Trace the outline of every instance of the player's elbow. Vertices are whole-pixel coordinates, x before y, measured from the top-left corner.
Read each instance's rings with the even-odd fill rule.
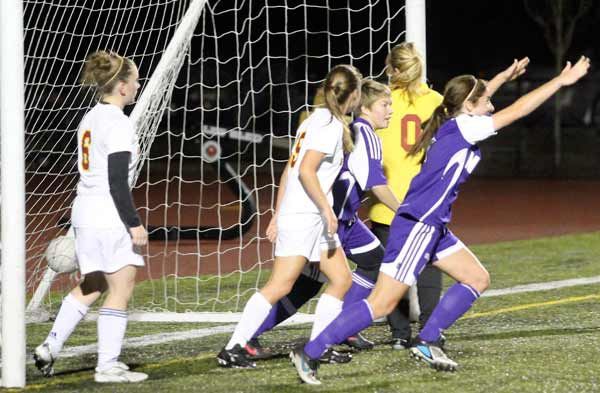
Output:
[[[314,177],[316,177],[316,170],[313,168],[309,166],[301,165],[299,169],[299,179],[304,185],[310,179]]]

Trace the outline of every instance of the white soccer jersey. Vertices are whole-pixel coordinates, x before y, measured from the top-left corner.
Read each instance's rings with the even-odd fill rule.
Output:
[[[333,116],[329,110],[324,108],[318,108],[302,123],[297,131],[296,140],[289,162],[288,176],[285,193],[279,211],[280,215],[304,213],[319,213],[319,209],[306,192],[299,179],[299,168],[306,151],[313,150],[326,154],[317,171],[317,176],[322,189],[331,205],[333,205],[332,186],[340,171],[343,161],[343,124]]]
[[[113,153],[126,151],[131,153],[131,159],[129,165],[129,179],[131,184],[138,156],[138,147],[133,125],[129,119],[120,108],[111,104],[98,103],[84,117],[78,128],[78,166],[80,177],[77,188],[77,196],[74,201],[72,213],[72,224],[76,227],[86,227],[107,228],[124,226],[122,222],[110,194],[108,178],[108,156]]]

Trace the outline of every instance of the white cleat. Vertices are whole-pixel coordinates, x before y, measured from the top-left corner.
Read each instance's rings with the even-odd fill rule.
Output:
[[[94,377],[95,382],[100,383],[134,383],[143,381],[147,379],[148,375],[144,373],[130,371],[128,366],[121,362],[116,362],[113,366],[109,368],[104,370],[99,370],[97,367]]]
[[[301,380],[306,383],[312,385],[321,385],[321,382],[317,378],[317,372],[319,365],[319,359],[315,360],[312,360],[304,353],[303,346],[299,346],[292,351],[289,356],[296,369]]]
[[[433,368],[439,371],[448,371],[452,372],[457,370],[458,365],[455,361],[451,360],[439,346],[419,340],[412,345],[409,350],[412,356],[427,363]]]
[[[48,343],[43,343],[34,349],[33,356],[33,360],[34,358],[36,368],[46,377],[50,377],[54,375],[54,371],[53,366],[55,360],[51,353]]]

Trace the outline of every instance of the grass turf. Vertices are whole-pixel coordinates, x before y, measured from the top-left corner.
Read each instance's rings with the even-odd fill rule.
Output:
[[[128,392],[168,391],[245,392],[295,392],[300,391],[355,392],[545,392],[600,391],[600,368],[597,364],[597,349],[600,344],[600,290],[596,284],[574,287],[480,299],[472,310],[447,332],[449,356],[460,362],[460,370],[456,373],[439,373],[410,359],[405,351],[392,351],[388,343],[389,333],[386,325],[375,325],[364,333],[378,344],[374,350],[355,354],[353,362],[343,365],[326,365],[321,368],[319,375],[324,384],[320,388],[301,385],[286,356],[291,345],[309,335],[310,327],[306,325],[276,329],[262,336],[264,344],[274,347],[280,356],[259,363],[255,370],[231,370],[217,367],[214,356],[228,338],[226,334],[125,350],[122,359],[151,376],[147,382],[135,385],[97,385],[93,383],[94,354],[59,360],[56,365],[58,375],[50,380],[40,377],[32,366],[28,366],[28,385],[26,389],[53,392],[85,391]],[[600,275],[600,233],[588,234],[478,246],[472,248],[491,273],[494,289],[529,283]],[[200,324],[174,324],[130,323],[127,337],[199,328]],[[83,323],[69,341],[68,345],[82,345],[96,342],[94,323]],[[28,326],[28,348],[32,347],[43,339],[49,328],[49,323]],[[235,277],[226,291],[233,291],[237,284]],[[186,289],[180,285],[178,291]]]

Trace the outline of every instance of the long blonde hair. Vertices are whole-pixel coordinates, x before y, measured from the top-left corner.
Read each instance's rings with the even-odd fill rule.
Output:
[[[486,90],[486,82],[471,75],[461,75],[452,79],[446,84],[442,103],[436,108],[431,116],[424,126],[423,131],[419,139],[408,152],[408,156],[413,156],[418,154],[422,151],[426,151],[438,129],[443,123],[459,114],[463,105],[467,99],[474,104],[483,96]],[[425,154],[420,161],[423,162]]]
[[[360,92],[362,75],[356,68],[350,65],[341,64],[334,67],[327,75],[323,83],[323,90],[325,106],[332,114],[332,115],[342,123],[344,128],[343,139],[344,150],[346,153],[351,152],[354,148],[354,141],[349,126],[342,109],[348,102],[352,93],[356,91]]]
[[[412,42],[404,42],[392,48],[386,60],[387,67],[386,71],[390,79],[390,87],[394,90],[399,89],[405,91],[407,95],[409,103],[413,104],[416,97],[421,94],[421,87],[424,71],[424,62],[422,56],[417,50]]]
[[[131,74],[134,64],[132,60],[121,56],[113,52],[101,51],[97,51],[87,56],[82,74],[80,80],[82,84],[96,87],[98,98],[111,94],[114,88],[119,81],[126,82]]]

